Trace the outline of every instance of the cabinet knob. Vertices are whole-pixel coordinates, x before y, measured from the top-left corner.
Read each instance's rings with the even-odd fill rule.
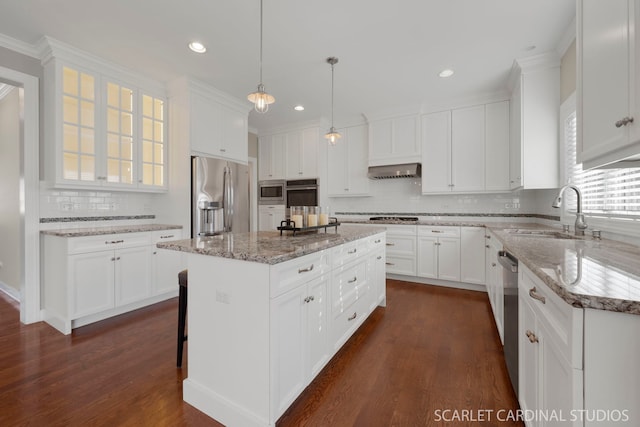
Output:
[[[490,247],[490,245],[485,245],[485,246],[488,250]]]
[[[618,128],[622,127],[634,122],[634,118],[632,117],[626,117],[622,119],[615,122],[615,126]]]
[[[496,263],[492,263],[492,267],[496,267],[498,265]]]
[[[539,342],[538,338],[537,337],[532,331],[528,330],[527,330],[525,334],[531,343],[535,343]]]
[[[382,259],[382,256],[377,256],[377,258],[378,260]]]
[[[156,255],[157,253],[157,251],[155,251],[154,250],[153,255]]]

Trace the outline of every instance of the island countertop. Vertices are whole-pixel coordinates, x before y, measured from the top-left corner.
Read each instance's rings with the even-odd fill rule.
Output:
[[[234,233],[226,233],[214,236],[157,243],[158,248],[173,250],[204,255],[268,264],[276,264],[366,237],[374,235],[385,231],[385,227],[375,226],[351,226],[342,224],[335,231],[329,228],[326,232],[322,231],[306,233],[300,233],[294,236],[288,232],[281,235],[276,231],[269,231]]]

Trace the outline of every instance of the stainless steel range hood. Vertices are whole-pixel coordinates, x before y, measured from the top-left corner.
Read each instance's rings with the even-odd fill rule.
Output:
[[[408,164],[376,166],[372,166],[368,168],[368,179],[383,179],[406,178],[410,178],[421,177],[421,163],[410,163]]]

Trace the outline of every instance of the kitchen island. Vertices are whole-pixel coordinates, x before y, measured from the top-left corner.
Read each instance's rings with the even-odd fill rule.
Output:
[[[343,225],[333,230],[282,236],[276,232],[229,233],[218,236],[159,243],[158,247],[187,253],[189,282],[188,303],[188,376],[183,385],[184,400],[225,425],[274,426],[277,420],[377,306],[386,304],[385,277],[385,227],[353,227]]]

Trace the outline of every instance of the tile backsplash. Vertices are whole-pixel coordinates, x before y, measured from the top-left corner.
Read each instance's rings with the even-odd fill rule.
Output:
[[[440,213],[535,214],[560,215],[557,211],[553,212],[551,206],[553,195],[546,204],[547,190],[526,190],[507,193],[485,194],[437,195],[421,195],[421,184],[419,179],[398,179],[396,180],[382,180],[370,182],[370,197],[344,198],[329,198],[329,204],[332,212],[423,212]],[[550,195],[556,190],[549,190]],[[548,203],[549,209],[545,208]]]
[[[84,190],[71,190],[49,189],[42,188],[40,192],[40,218],[47,218],[123,215],[139,215],[152,214],[153,194]]]

